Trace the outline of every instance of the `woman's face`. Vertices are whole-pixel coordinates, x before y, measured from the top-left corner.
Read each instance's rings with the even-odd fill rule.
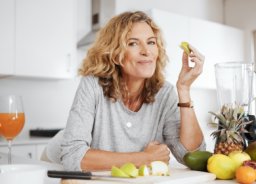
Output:
[[[158,57],[158,50],[156,38],[154,33],[151,28],[147,23],[143,22],[138,22],[140,23],[134,23],[130,33],[128,34],[128,38],[126,42],[127,46],[127,49],[125,53],[125,56],[122,67],[122,71],[125,77],[133,80],[140,79],[150,78],[154,74],[156,66],[156,61]]]

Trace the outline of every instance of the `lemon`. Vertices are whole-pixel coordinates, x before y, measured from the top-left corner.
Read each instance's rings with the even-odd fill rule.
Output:
[[[225,155],[221,154],[215,154],[209,158],[208,161],[207,166],[207,170],[211,173],[215,174],[218,179],[222,179],[225,180],[229,179],[233,179],[235,175],[236,165],[234,161],[229,157]]]

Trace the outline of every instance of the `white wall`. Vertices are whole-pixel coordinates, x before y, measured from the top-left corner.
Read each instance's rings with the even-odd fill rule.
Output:
[[[191,98],[193,99],[194,103],[194,109],[197,115],[198,120],[203,131],[204,137],[205,137],[206,145],[207,150],[212,151],[214,150],[214,145],[215,141],[212,136],[209,135],[215,130],[215,128],[210,126],[209,123],[211,121],[211,117],[209,113],[209,111],[217,112],[218,108],[217,99],[217,95],[216,90],[212,89],[206,89],[192,88],[191,93]]]
[[[225,12],[224,16],[224,20],[226,24],[237,27],[243,29],[245,29],[246,33],[245,42],[246,40],[245,47],[246,62],[251,62],[254,60],[253,55],[252,47],[253,41],[252,43],[253,36],[251,31],[256,30],[256,0],[225,0],[224,3],[224,8]]]
[[[121,0],[116,0],[116,5],[117,13],[128,10],[138,10],[136,9],[144,10],[148,10],[154,8],[168,11],[179,14],[207,20],[223,23],[223,0],[156,0]]]
[[[24,108],[26,116],[25,126],[22,132],[22,136],[28,133],[28,129],[33,128],[64,128],[69,111],[79,80],[78,78],[70,80],[56,80],[34,79],[23,79],[7,78],[0,80],[0,95],[11,94],[22,95],[23,99]]]
[[[65,125],[68,114],[79,80],[78,78],[71,80],[52,80],[30,79],[7,78],[5,79],[0,79],[0,94],[21,94],[24,98],[24,103],[26,114],[26,121],[25,130],[22,134],[27,133],[27,130],[31,128],[42,127],[49,128],[64,127]],[[222,0],[189,0],[191,1],[183,0],[178,1],[176,0],[146,0],[142,1],[132,0],[117,0],[117,8],[121,8],[117,12],[134,9],[147,10],[151,8],[155,8],[162,9],[189,16],[219,22],[221,23],[223,19],[223,11]],[[207,135],[207,139],[209,139],[208,134],[207,122],[209,121],[209,116],[208,111],[212,110],[216,110],[216,95],[215,90],[193,89],[192,92],[192,98],[196,104],[195,109],[198,114],[198,118],[204,131]],[[78,12],[80,16],[78,22],[78,40],[86,33],[90,30],[91,25],[90,20],[90,0],[78,0],[79,4]],[[79,49],[78,53],[79,62],[84,57],[85,51]]]

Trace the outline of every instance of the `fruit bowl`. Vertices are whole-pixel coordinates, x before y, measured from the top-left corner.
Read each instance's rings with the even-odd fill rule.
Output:
[[[46,170],[48,170],[44,167],[39,165],[25,164],[14,164],[10,165],[0,165],[0,183],[7,184],[44,184],[44,181],[46,177]]]

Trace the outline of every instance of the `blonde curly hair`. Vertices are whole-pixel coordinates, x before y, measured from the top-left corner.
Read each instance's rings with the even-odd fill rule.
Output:
[[[79,74],[84,76],[89,75],[95,76],[99,78],[99,83],[102,87],[105,96],[114,101],[122,98],[127,97],[127,91],[125,91],[122,76],[120,65],[124,59],[125,53],[127,46],[127,35],[131,30],[134,23],[141,22],[146,22],[152,29],[157,39],[157,45],[159,53],[156,63],[156,69],[152,77],[145,80],[143,91],[143,103],[150,103],[154,102],[156,94],[163,85],[165,80],[164,77],[163,70],[166,65],[167,57],[165,49],[163,45],[163,41],[159,27],[158,27],[148,15],[141,11],[137,11],[135,12],[125,12],[112,18],[99,32],[97,36],[96,40],[92,46],[88,51],[86,58],[83,60],[83,64],[79,70]]]

